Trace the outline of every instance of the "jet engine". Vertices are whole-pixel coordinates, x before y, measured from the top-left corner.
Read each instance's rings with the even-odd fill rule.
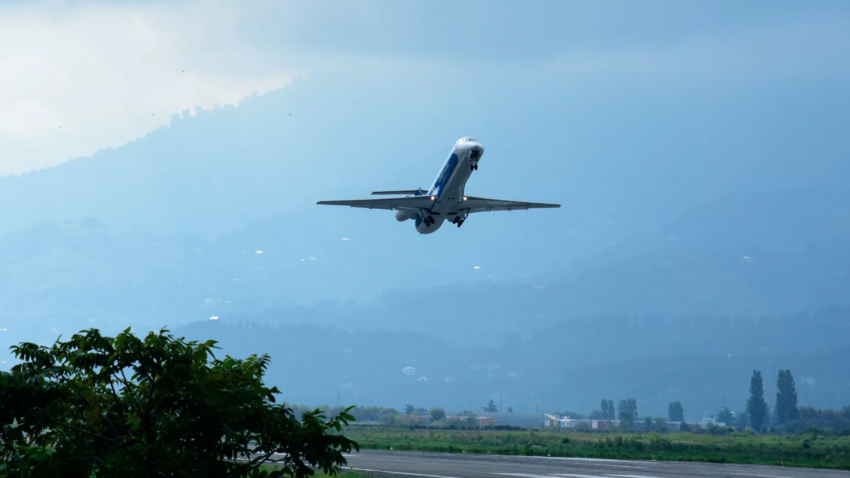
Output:
[[[415,226],[417,231],[421,234],[429,234],[435,232],[443,224],[444,220],[444,216],[439,216],[435,217],[431,215],[427,216],[424,218],[416,214]]]
[[[396,210],[395,215],[396,221],[403,222],[410,219],[414,219],[418,214],[414,213],[416,212],[401,210]]]

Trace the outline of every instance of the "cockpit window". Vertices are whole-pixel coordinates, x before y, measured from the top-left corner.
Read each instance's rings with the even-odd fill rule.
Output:
[[[474,138],[472,137],[469,137],[465,138],[465,141],[468,142],[473,142],[478,141]]]

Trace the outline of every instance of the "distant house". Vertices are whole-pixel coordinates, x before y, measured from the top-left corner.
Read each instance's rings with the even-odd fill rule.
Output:
[[[498,423],[497,419],[490,417],[477,417],[478,425],[479,428],[482,428],[492,426],[496,426],[499,424]]]
[[[557,422],[560,421],[558,417],[554,415],[544,413],[543,416],[543,426],[544,428],[549,427],[553,427],[557,426]]]
[[[619,426],[619,420],[601,420],[579,419],[571,419],[568,417],[559,418],[550,414],[544,414],[543,428],[552,427],[575,429],[602,430]]]

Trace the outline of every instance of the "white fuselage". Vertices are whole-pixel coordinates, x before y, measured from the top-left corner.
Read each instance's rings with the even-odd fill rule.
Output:
[[[465,185],[483,154],[485,148],[476,139],[467,137],[457,141],[451,151],[448,158],[428,191],[428,195],[435,198],[434,203],[428,212],[435,222],[428,227],[421,216],[416,219],[416,230],[423,234],[431,233],[437,230],[445,220],[453,220],[463,207]]]

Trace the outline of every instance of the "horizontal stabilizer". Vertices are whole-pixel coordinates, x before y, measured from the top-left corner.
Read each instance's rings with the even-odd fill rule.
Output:
[[[373,209],[397,210],[398,209],[410,209],[429,208],[433,206],[435,197],[429,196],[413,196],[411,197],[402,197],[374,199],[345,200],[329,201],[320,201],[316,204],[325,205],[334,205]]]
[[[404,190],[382,191],[375,191],[370,194],[374,195],[421,195],[427,193],[428,189],[421,189],[416,190]]]

